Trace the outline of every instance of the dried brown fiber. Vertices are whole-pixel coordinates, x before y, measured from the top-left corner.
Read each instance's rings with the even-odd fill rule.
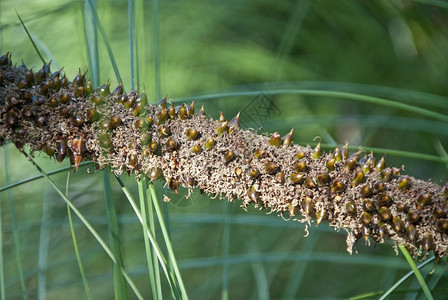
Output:
[[[242,199],[242,206],[246,207],[251,204],[302,222],[326,221],[336,229],[348,231],[347,244],[350,253],[356,240],[362,238],[381,243],[389,240],[405,245],[415,257],[433,250],[438,257],[448,256],[448,187],[400,174],[401,169],[385,166],[384,157],[378,160],[371,154],[362,157],[363,150],[349,156],[347,144],[329,154],[321,152],[320,144],[314,149],[291,144],[292,131],[282,138],[277,132],[268,137],[259,135],[252,131],[239,129],[239,115],[228,121],[222,114],[218,121],[207,118],[203,109],[194,114],[194,104],[175,107],[164,100],[157,106],[147,105],[146,95],[135,91],[125,95],[120,85],[111,93],[107,83],[95,91],[81,72],[71,82],[59,71],[51,74],[49,64],[34,73],[24,65],[12,66],[11,57],[9,53],[0,57],[0,145],[11,140],[20,150],[29,145],[33,151],[43,151],[60,162],[67,156],[76,170],[82,160],[89,160],[100,168],[111,167],[115,173],[129,172],[139,176],[145,174],[154,180],[162,177],[171,189],[176,190],[181,186],[191,189],[197,187],[204,192],[232,200],[237,198]]]

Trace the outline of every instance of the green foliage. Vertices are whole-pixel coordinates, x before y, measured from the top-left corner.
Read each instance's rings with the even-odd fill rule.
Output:
[[[349,139],[350,145],[386,149],[388,163],[406,167],[406,173],[419,178],[442,182],[447,181],[446,165],[448,103],[446,77],[448,68],[448,11],[441,1],[264,1],[134,1],[135,15],[129,23],[128,1],[98,1],[96,11],[85,10],[91,1],[7,1],[0,2],[0,52],[12,51],[15,63],[23,58],[27,66],[41,67],[41,62],[19,21],[14,9],[19,13],[45,59],[52,60],[52,70],[62,66],[70,80],[76,75],[79,67],[93,79],[98,73],[100,84],[111,78],[112,86],[118,84],[113,74],[120,74],[127,92],[131,89],[130,78],[134,78],[135,87],[145,91],[154,102],[166,94],[177,101],[196,99],[195,105],[199,109],[203,103],[207,114],[217,118],[222,110],[228,120],[240,110],[243,127],[261,128],[259,132],[280,132],[282,136],[294,128],[294,143],[313,143],[314,136],[321,136],[323,144],[342,144]],[[252,209],[246,212],[240,210],[238,201],[229,203],[195,192],[188,199],[183,189],[177,195],[157,182],[153,185],[160,201],[165,194],[172,200],[164,209],[169,212],[165,231],[151,217],[144,229],[157,239],[162,254],[172,260],[170,250],[174,251],[187,293],[191,299],[321,298],[331,296],[339,298],[387,290],[411,269],[409,265],[388,246],[365,247],[363,241],[358,242],[358,255],[346,254],[344,236],[325,225],[309,227],[310,235],[306,239],[303,225]],[[77,299],[87,297],[81,271],[85,273],[92,299],[111,299],[114,295],[114,280],[123,270],[116,265],[115,274],[108,255],[76,216],[70,223],[65,203],[45,179],[39,179],[0,192],[3,291],[9,299],[40,296],[39,274],[45,273],[45,294],[48,299]],[[152,297],[151,286],[157,285],[165,298],[174,290],[180,295],[184,285],[178,286],[176,266],[171,266],[158,277],[150,270],[158,258],[155,252],[147,253],[149,242],[135,213],[117,182],[112,181],[112,192],[106,198],[114,202],[117,219],[114,227],[118,232],[124,269],[145,299]],[[110,233],[101,174],[87,165],[69,177],[70,199],[103,239],[107,240]],[[0,149],[1,156],[8,152],[9,171],[4,163],[0,164],[0,187],[40,174],[11,144]],[[420,270],[436,300],[446,293],[447,278],[430,263]],[[392,293],[391,299],[423,297],[418,281],[413,276]],[[41,244],[43,213],[50,207],[48,243],[45,253],[35,253]],[[123,177],[124,184],[134,197],[145,193],[135,179]],[[374,101],[356,101],[350,98],[352,94],[389,99],[393,105],[386,106]],[[60,166],[37,154],[36,161],[48,174]],[[276,106],[271,115],[259,118],[256,112],[264,112],[262,103]],[[50,176],[59,187],[65,186],[66,172]],[[140,207],[149,206],[141,215],[153,215],[150,201],[141,196]],[[39,256],[46,255],[46,269],[40,269]],[[92,33],[98,18],[104,30]],[[73,247],[71,224],[76,235],[77,249]],[[134,50],[130,49],[130,32],[133,32]],[[109,46],[116,62],[116,69],[108,52]],[[171,239],[172,249],[165,241],[168,234]],[[259,100],[262,90],[268,102]],[[82,267],[76,262],[78,249]],[[129,298],[136,297],[128,286]],[[13,212],[7,207],[13,199]]]

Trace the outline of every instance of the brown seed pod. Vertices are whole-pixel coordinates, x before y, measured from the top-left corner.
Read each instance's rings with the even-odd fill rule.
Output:
[[[307,172],[308,170],[308,169],[307,165],[305,161],[296,161],[293,166],[293,169],[297,172]]]
[[[434,241],[432,237],[428,235],[424,237],[423,237],[420,243],[422,245],[426,252],[428,252],[435,249]]]
[[[320,158],[321,154],[321,141],[319,141],[317,145],[313,150],[312,153],[312,157],[313,159],[317,159]]]
[[[302,208],[306,216],[311,216],[313,214],[314,210],[314,204],[312,200],[313,199],[309,197],[305,197],[305,199],[302,203]]]
[[[226,121],[225,117],[224,116],[222,111],[220,111],[220,116],[218,120],[220,123],[221,121],[221,123]]]
[[[338,162],[342,161],[342,155],[340,150],[339,147],[336,147],[333,154],[333,158],[334,158],[336,162]]]
[[[260,196],[259,193],[254,186],[251,186],[249,189],[247,194],[250,199],[251,200],[256,203],[260,200]]]
[[[326,173],[321,173],[316,176],[316,181],[319,186],[324,186],[329,183],[330,179],[330,176]]]
[[[292,141],[292,137],[294,129],[291,129],[291,131],[285,135],[282,139],[282,146],[285,148],[291,145]]]
[[[168,138],[168,139],[165,144],[165,146],[166,150],[171,151],[175,150],[177,148],[177,144],[175,140],[172,138]]]
[[[382,157],[378,162],[375,167],[375,171],[379,172],[383,170],[384,170],[385,166],[385,156],[382,156]]]
[[[194,154],[198,154],[202,152],[202,148],[200,144],[197,144],[193,146],[191,150]]]
[[[407,214],[407,219],[410,223],[415,224],[419,222],[421,218],[420,213],[418,211],[414,210],[409,210]]]
[[[368,199],[364,199],[366,200],[363,200],[363,209],[367,212],[371,212],[375,210],[376,208],[372,201]]]
[[[199,138],[199,134],[197,130],[196,129],[188,128],[185,131],[185,135],[187,136],[188,140],[197,140]]]
[[[390,206],[392,204],[393,200],[391,196],[387,194],[383,194],[379,197],[378,201],[378,205],[381,206]]]
[[[57,163],[61,163],[67,154],[68,148],[66,140],[60,140],[56,145],[56,160],[59,162]]]
[[[150,152],[154,154],[159,152],[160,148],[159,144],[155,141],[151,141],[149,145]]]
[[[269,141],[269,144],[278,148],[280,147],[281,143],[281,137],[279,133],[277,132],[276,132],[272,134]]]
[[[377,212],[380,219],[384,221],[388,221],[392,219],[392,215],[389,208],[383,206],[379,208]]]
[[[403,232],[405,229],[405,224],[401,218],[397,216],[393,216],[392,223],[392,228],[398,233]]]
[[[430,203],[431,199],[431,194],[429,193],[423,193],[425,194],[420,194],[418,198],[417,199],[417,208],[420,210],[422,210],[424,206],[428,205]]]
[[[251,179],[255,179],[256,178],[260,175],[260,171],[256,168],[251,168],[249,171],[249,176]]]
[[[324,208],[316,212],[316,219],[317,217],[316,224],[318,225],[323,221],[327,220],[328,218],[328,214],[326,209]]]
[[[89,108],[91,109],[88,109],[86,114],[88,123],[92,123],[95,122],[99,120],[100,116],[97,110],[93,108]]]
[[[387,168],[381,171],[380,170],[379,177],[380,179],[386,182],[389,182],[392,178],[393,173],[391,168]]]
[[[285,176],[283,172],[279,172],[278,174],[277,172],[275,179],[276,177],[276,181],[280,183],[284,183],[285,181]]]
[[[59,109],[59,116],[63,117],[67,117],[69,114],[68,108],[65,106],[61,106]]]
[[[343,182],[339,180],[335,180],[332,184],[330,190],[333,193],[340,193],[346,190],[346,186]]]
[[[354,175],[352,182],[354,187],[355,186],[356,186],[364,182],[365,182],[365,176],[364,172],[360,171],[358,172]]]
[[[371,214],[367,212],[363,212],[360,217],[362,223],[366,225],[369,225],[371,222]]]
[[[168,112],[166,108],[163,108],[158,114],[156,118],[156,124],[159,125],[164,124],[168,118]]]
[[[266,152],[265,150],[257,149],[254,152],[254,157],[259,159],[260,158],[264,157],[266,156]]]
[[[98,93],[102,96],[105,97],[109,95],[110,95],[110,83],[109,78],[106,83],[105,83],[98,89]]]
[[[74,114],[71,118],[71,122],[73,125],[78,126],[78,127],[82,125],[84,121],[83,120],[82,116],[79,114]]]
[[[184,120],[186,120],[188,118],[188,114],[187,109],[185,104],[183,104],[179,110],[177,114],[179,118],[179,119]]]
[[[306,177],[304,173],[291,172],[293,173],[290,175],[290,179],[293,184],[298,184],[303,182],[305,178]]]
[[[217,126],[215,130],[218,135],[221,135],[227,132],[228,128],[228,121],[223,121],[225,122],[222,122]]]
[[[267,174],[271,175],[275,174],[278,170],[278,166],[273,162],[269,161],[270,162],[266,162],[264,166],[264,169]]]
[[[187,113],[189,117],[192,117],[193,116],[195,112],[194,105],[194,101],[192,101],[192,102],[187,108]]]
[[[348,213],[352,215],[356,215],[357,210],[356,205],[354,201],[348,201],[345,206],[345,208],[347,212]]]
[[[229,127],[229,131],[228,129],[229,134],[230,134],[234,131],[240,128],[240,122],[239,117],[240,119],[240,114],[238,111],[238,114],[228,123]]]
[[[298,161],[299,160],[305,157],[306,156],[305,152],[301,151],[297,153],[296,153],[295,157]]]
[[[201,109],[198,114],[201,116],[206,116],[206,114],[204,109],[204,105],[202,105]]]
[[[309,189],[315,188],[317,185],[316,181],[314,181],[316,180],[310,177],[306,177],[304,182],[303,185],[305,187]]]
[[[414,243],[417,239],[417,232],[416,234],[415,226],[411,225],[407,225],[405,229],[406,233],[406,236],[411,243]]]
[[[124,90],[123,89],[122,83],[121,81],[117,87],[116,87],[112,93],[113,96],[119,96],[123,95]]]
[[[444,233],[448,232],[448,221],[444,219],[441,218],[437,220],[436,226],[436,230],[439,232]]]
[[[373,193],[372,188],[367,184],[361,186],[361,195],[366,198],[371,196]]]
[[[122,123],[122,121],[120,117],[116,116],[112,116],[110,119],[110,127],[111,129],[115,129],[119,127]]]
[[[328,160],[327,158],[326,165],[326,166],[329,171],[334,171],[335,169],[335,164],[336,160],[333,158],[329,158]]]
[[[154,181],[158,179],[162,176],[162,172],[161,168],[157,167],[153,167],[147,174],[147,176],[152,180],[150,181]]]
[[[403,177],[405,178],[401,178],[398,182],[398,188],[403,191],[407,191],[409,188],[411,184],[411,179],[408,177]]]
[[[446,216],[446,213],[443,208],[439,207],[441,206],[437,206],[435,207],[434,207],[433,211],[433,215],[437,218],[442,218]]]
[[[72,155],[73,167],[75,172],[77,171],[81,162],[83,158],[83,155],[85,151],[85,143],[82,137],[81,139],[74,139],[72,143]]]
[[[236,155],[235,155],[234,151],[229,150],[225,153],[224,158],[225,162],[228,163],[236,159]]]
[[[159,135],[163,138],[165,138],[169,136],[171,136],[172,133],[170,128],[169,127],[165,125],[161,125],[160,127],[159,125],[158,131]]]

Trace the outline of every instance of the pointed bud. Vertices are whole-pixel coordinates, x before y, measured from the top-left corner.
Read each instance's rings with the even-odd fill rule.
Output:
[[[320,158],[321,154],[321,141],[319,141],[317,145],[314,149],[312,153],[312,157],[313,159],[317,159]]]
[[[215,143],[214,139],[212,138],[214,137],[210,137],[205,143],[205,147],[207,151],[208,150],[212,149]]]
[[[281,137],[279,133],[277,132],[276,132],[272,134],[269,141],[269,144],[278,148],[280,147],[281,143]]]
[[[292,141],[292,137],[294,129],[290,129],[292,130],[284,136],[282,140],[283,149],[284,148],[285,148],[291,145]]]
[[[227,132],[228,128],[228,121],[223,121],[225,122],[222,122],[217,126],[215,130],[218,135],[221,135]]]
[[[240,113],[238,113],[229,123],[229,134],[233,132],[235,129],[239,129],[240,127],[240,120],[239,122]]]

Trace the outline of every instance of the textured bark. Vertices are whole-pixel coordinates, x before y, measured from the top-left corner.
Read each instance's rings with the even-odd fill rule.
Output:
[[[447,187],[400,174],[401,169],[385,166],[384,157],[378,160],[372,154],[363,156],[361,150],[349,156],[347,144],[331,153],[321,153],[320,144],[315,148],[293,145],[291,141],[292,132],[282,138],[276,133],[270,136],[259,135],[252,130],[239,130],[239,115],[228,122],[222,115],[218,121],[207,118],[203,110],[195,114],[193,104],[176,107],[163,100],[156,106],[147,105],[146,95],[134,91],[125,96],[120,85],[111,94],[108,83],[95,91],[80,72],[71,82],[59,72],[51,74],[47,65],[34,73],[23,65],[13,68],[9,54],[0,57],[0,145],[9,140],[20,149],[29,145],[32,151],[43,151],[60,162],[67,156],[76,170],[82,160],[93,161],[99,169],[109,167],[118,174],[124,171],[140,176],[145,174],[154,180],[162,177],[170,188],[176,190],[181,186],[191,189],[196,187],[204,192],[232,200],[238,198],[242,200],[242,206],[254,205],[278,213],[284,217],[310,223],[327,220],[330,226],[348,231],[347,246],[350,253],[357,239],[382,243],[391,240],[405,245],[416,256],[433,250],[439,258],[448,254]]]

